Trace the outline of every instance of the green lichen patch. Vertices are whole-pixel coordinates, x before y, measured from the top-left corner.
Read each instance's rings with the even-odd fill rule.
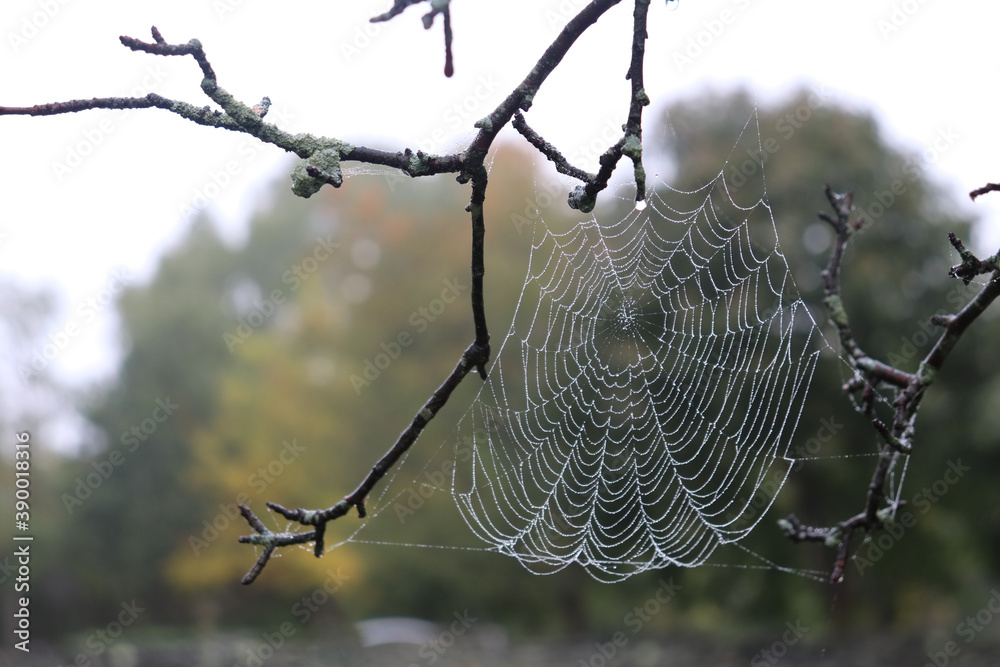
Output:
[[[642,145],[641,140],[636,134],[629,134],[625,137],[625,141],[622,149],[622,153],[634,161],[641,160],[642,152]]]
[[[327,182],[336,188],[345,181],[340,169],[340,159],[342,154],[351,152],[355,148],[343,142],[319,139],[310,135],[295,135],[296,152],[300,155],[310,148],[314,149],[292,169],[292,192],[301,197],[308,198],[316,194]],[[313,176],[309,174],[309,167],[313,167],[320,172],[321,176]]]

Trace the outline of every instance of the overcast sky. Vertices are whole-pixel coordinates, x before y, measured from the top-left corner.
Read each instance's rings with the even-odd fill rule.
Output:
[[[149,26],[157,25],[168,43],[199,37],[223,87],[251,105],[267,94],[274,103],[267,119],[292,132],[306,131],[391,150],[413,147],[440,153],[459,148],[474,131],[471,126],[509,93],[584,0],[453,0],[456,76],[444,78],[441,24],[426,32],[419,25],[425,4],[375,27],[366,19],[389,8],[391,0],[306,0],[290,3],[238,0],[139,2],[132,0],[6,0],[0,10],[0,105],[26,105],[94,96],[159,94],[201,105],[209,103],[199,89],[200,74],[192,58],[162,58],[128,51],[117,40],[122,33],[149,41]],[[75,332],[51,363],[56,372],[80,384],[113,373],[117,359],[113,344],[116,319],[105,303],[124,286],[148,280],[163,252],[184,235],[193,210],[205,203],[231,242],[238,243],[266,181],[287,177],[287,156],[244,135],[199,127],[161,110],[96,111],[46,118],[0,117],[0,278],[57,290],[62,311],[52,333]],[[895,146],[932,158],[926,173],[952,190],[963,209],[974,209],[965,193],[989,181],[1000,181],[996,29],[1000,22],[1000,3],[861,0],[822,2],[792,0],[652,0],[645,85],[656,109],[709,89],[750,88],[763,103],[786,95],[799,86],[822,92],[830,102],[874,111]],[[628,104],[626,81],[631,3],[622,2],[579,42],[536,99],[528,121],[566,153],[573,156],[623,122]],[[1000,239],[1000,196],[992,194],[974,206],[985,222],[975,248],[989,254]]]

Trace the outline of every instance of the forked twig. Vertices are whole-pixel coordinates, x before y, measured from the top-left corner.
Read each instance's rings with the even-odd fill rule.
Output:
[[[970,192],[970,198],[974,201],[980,196],[995,191],[1000,191],[1000,183],[987,183],[987,184]]]

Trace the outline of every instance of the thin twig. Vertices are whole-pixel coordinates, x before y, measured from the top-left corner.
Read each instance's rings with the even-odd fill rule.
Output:
[[[836,327],[841,344],[855,369],[869,380],[865,384],[852,385],[856,390],[874,383],[887,382],[900,388],[908,386],[913,376],[871,357],[864,352],[856,340],[841,298],[840,277],[841,265],[848,241],[856,230],[861,228],[862,222],[851,220],[853,197],[851,193],[836,194],[828,184],[824,191],[835,216],[822,212],[818,216],[831,226],[835,234],[835,240],[826,269],[821,273],[824,286],[823,302],[831,321]]]
[[[346,515],[352,507],[356,508],[360,519],[366,516],[365,502],[369,493],[419,437],[424,428],[447,402],[452,392],[472,369],[484,365],[487,353],[474,342],[462,356],[453,371],[422,407],[386,454],[374,465],[365,478],[354,491],[332,507],[323,510],[289,509],[272,502],[267,503],[268,507],[285,518],[306,525],[316,526],[315,530],[304,533],[276,533],[269,532],[249,509],[241,510],[258,535],[240,537],[239,542],[279,547],[316,541],[315,554],[319,558],[323,552],[322,538],[326,523]],[[244,584],[252,583],[271,555],[267,551],[243,579]]]
[[[970,192],[970,198],[974,201],[980,196],[989,193],[989,192],[1000,191],[1000,183],[988,183],[984,186],[976,189]]]
[[[451,25],[450,8],[446,6],[443,11],[444,34],[445,46],[445,60],[444,73],[446,77],[452,77],[454,73],[453,55],[452,48],[453,35]]]
[[[645,42],[648,37],[647,28],[647,20],[649,0],[636,0],[633,16],[632,58],[626,77],[631,83],[630,109],[625,128],[625,141],[623,153],[632,160],[635,181],[637,190],[635,198],[636,202],[645,201],[645,172],[642,161],[642,109],[651,102],[644,89],[643,69],[645,49]]]
[[[429,29],[433,24],[435,18],[439,13],[443,15],[444,27],[445,55],[445,62],[444,73],[446,77],[451,77],[454,72],[452,45],[453,38],[450,14],[450,6],[447,1],[443,7],[432,4],[431,10],[421,18],[425,29]],[[394,0],[393,6],[386,12],[371,18],[370,22],[374,23],[388,21],[399,15],[408,7],[426,0]]]
[[[386,12],[371,18],[370,22],[374,23],[387,21],[402,13],[407,7],[426,1],[424,0],[394,0],[393,6]]]
[[[512,121],[513,127],[537,150],[555,165],[558,172],[568,175],[584,182],[591,182],[597,177],[570,164],[557,148],[544,139],[528,125],[521,111],[516,111]]]

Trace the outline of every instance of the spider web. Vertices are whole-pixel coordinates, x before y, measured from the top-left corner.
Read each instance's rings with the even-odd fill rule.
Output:
[[[818,575],[779,566],[739,544],[763,518],[799,457],[789,452],[821,351],[835,353],[798,292],[778,238],[774,216],[767,202],[763,165],[741,156],[763,154],[755,108],[716,177],[692,192],[676,189],[655,177],[648,182],[647,201],[634,205],[634,186],[623,186],[614,194],[628,209],[567,224],[537,220],[526,274],[513,319],[484,384],[439,453],[414,478],[394,469],[378,498],[370,498],[369,518],[393,509],[400,524],[412,510],[448,497],[480,545],[447,547],[491,551],[514,557],[531,573],[550,574],[578,562],[597,580],[615,582],[649,569],[677,566],[725,565],[712,558],[719,548],[730,544],[770,568],[823,578]],[[361,526],[345,542],[405,545],[392,539],[363,539]],[[410,480],[400,487],[395,476]]]

